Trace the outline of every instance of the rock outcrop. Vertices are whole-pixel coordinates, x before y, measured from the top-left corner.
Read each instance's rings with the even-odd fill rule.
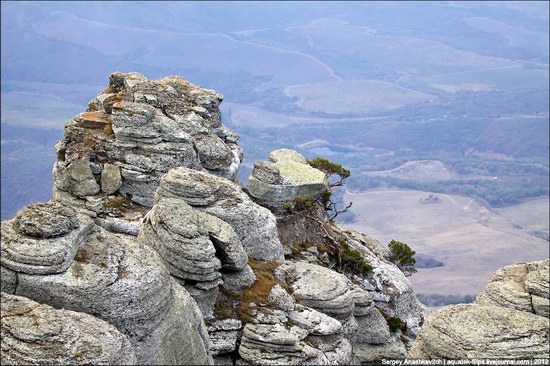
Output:
[[[549,259],[543,261],[524,263],[505,267],[497,271],[486,287],[478,296],[474,304],[448,306],[429,314],[409,355],[412,358],[444,358],[448,359],[465,358],[499,358],[516,359],[549,358],[549,321],[548,317],[549,295]]]
[[[548,317],[550,313],[550,299],[549,260],[527,263],[522,263],[505,267],[497,271],[484,289],[476,298],[476,304],[485,305],[493,305],[516,309],[521,311],[530,312],[544,317]]]
[[[248,189],[249,194],[261,205],[279,213],[283,213],[283,205],[293,201],[294,197],[299,196],[308,197],[318,197],[326,190],[326,179],[324,173],[311,167],[303,156],[293,150],[283,149],[272,151],[267,161],[255,161],[252,174],[249,178]]]
[[[208,338],[199,336],[206,333],[202,318],[195,302],[180,286],[171,279],[159,256],[154,250],[127,237],[118,236],[98,227],[85,215],[70,216],[66,208],[61,208],[56,204],[30,205],[14,219],[2,223],[2,291],[20,296],[58,308],[89,314],[111,324],[130,341],[138,363],[143,364],[179,364],[188,362],[199,364],[209,363]],[[44,237],[31,237],[29,233]],[[54,239],[52,233],[58,234]]]
[[[351,364],[386,358],[403,358],[423,321],[425,308],[418,302],[406,277],[388,260],[387,248],[359,233],[342,230],[329,220],[323,206],[306,213],[290,212],[284,206],[298,196],[317,198],[327,192],[326,176],[295,151],[282,149],[272,152],[267,161],[256,163],[247,190],[233,182],[243,156],[235,134],[221,124],[219,93],[199,88],[176,76],[152,81],[137,73],[113,73],[109,79],[109,87],[89,103],[88,110],[66,123],[64,139],[56,145],[58,159],[53,169],[54,187],[50,203],[30,205],[12,220],[2,222],[1,278],[2,298],[2,331],[9,343],[2,343],[2,360],[34,363],[243,364]],[[548,290],[532,268],[523,281],[539,314],[546,310],[538,297],[547,298]],[[350,252],[358,263],[336,264],[334,248]],[[403,319],[402,330],[389,329],[389,317]],[[79,349],[78,340],[83,340],[87,347]],[[34,340],[24,345],[27,336]]]
[[[156,197],[157,202],[162,197],[174,197],[182,199],[194,208],[216,217],[230,224],[234,230],[248,255],[253,258],[264,260],[284,260],[282,246],[277,235],[276,219],[270,211],[254,203],[246,193],[234,182],[200,171],[181,167],[170,171],[162,178]]]
[[[137,362],[130,340],[113,326],[102,320],[87,314],[66,310],[56,310],[50,306],[38,303],[23,297],[11,295],[1,292],[1,335],[2,341],[0,359],[2,365],[20,364],[37,365],[133,365]]]
[[[238,136],[221,124],[219,105],[223,97],[217,92],[200,88],[179,77],[169,77],[159,81],[149,80],[137,73],[123,73],[117,72],[110,75],[108,88],[90,102],[87,110],[65,124],[65,138],[56,145],[58,159],[54,168],[54,183],[53,200],[80,209],[92,217],[113,216],[126,217],[125,211],[135,212],[137,210],[113,210],[113,196],[126,198],[130,208],[153,205],[153,197],[163,175],[173,168],[182,166],[205,171],[231,180],[235,177],[243,156],[241,148],[236,143]],[[142,217],[146,210],[142,210],[138,216]],[[133,221],[130,214],[128,220]]]

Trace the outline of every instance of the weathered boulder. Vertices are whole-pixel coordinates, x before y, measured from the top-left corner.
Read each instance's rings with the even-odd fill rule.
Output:
[[[246,252],[250,257],[265,260],[284,260],[282,245],[277,237],[276,220],[272,213],[268,210],[254,203],[238,185],[228,180],[200,171],[181,167],[171,170],[161,179],[161,183],[155,197],[156,201],[166,198],[180,198],[196,209],[216,217],[231,225],[242,244]]]
[[[351,290],[352,285],[346,277],[336,272],[321,266],[303,262],[287,262],[276,268],[275,275],[281,280],[292,286],[293,290],[293,295],[304,303],[303,304],[344,322],[348,320],[353,316],[354,306],[354,294]]]
[[[105,209],[108,202],[107,196],[114,194],[128,198],[134,206],[152,207],[153,197],[162,176],[172,168],[183,166],[206,171],[233,180],[243,157],[242,150],[237,144],[238,136],[221,124],[219,105],[223,98],[219,93],[198,87],[179,77],[169,77],[158,81],[148,80],[141,74],[115,72],[109,76],[109,87],[89,103],[88,110],[66,123],[64,139],[56,145],[58,159],[54,167],[54,188],[51,199],[73,207],[83,208],[85,213],[94,217],[108,214],[125,220],[125,211],[111,212]],[[87,207],[85,201],[92,195],[97,201],[93,209]]]
[[[245,324],[241,341],[238,350],[240,356],[249,364],[266,364],[271,365],[280,364],[343,365],[350,364],[352,357],[352,345],[344,336],[342,326],[340,322],[326,315],[300,305],[296,305],[294,310],[285,313],[279,310],[265,310],[256,317],[254,323]]]
[[[237,349],[239,333],[243,326],[241,321],[236,319],[225,319],[216,321],[207,327],[210,340],[210,353],[215,357],[233,352]]]
[[[521,311],[532,312],[538,315],[548,317],[550,312],[550,307],[549,260],[527,263],[522,263],[504,267],[496,272],[490,280],[485,288],[480,292],[476,298],[476,304],[485,305],[494,305],[516,309]]]
[[[81,234],[72,255],[67,255],[66,245],[62,249],[63,257],[57,261],[65,266],[51,270],[51,266],[31,266],[14,263],[12,252],[2,251],[2,273],[2,288],[21,296],[55,307],[90,314],[111,324],[129,339],[134,348],[138,364],[203,364],[212,362],[208,350],[208,340],[201,315],[195,302],[184,289],[172,280],[160,257],[149,247],[110,233],[90,223],[91,219],[86,216],[77,215],[78,231],[86,228],[86,235]],[[70,232],[64,236],[59,236],[46,247],[37,239],[33,246],[33,257],[40,258],[58,243],[72,243],[77,235]],[[13,221],[2,224],[2,236],[5,230],[15,238],[8,249],[15,247],[21,239],[12,234]],[[4,273],[15,274],[15,286],[11,275],[4,278]],[[24,236],[22,244],[33,239]],[[44,220],[50,225],[54,220]],[[67,239],[72,234],[73,240]]]
[[[128,339],[112,325],[102,320],[87,314],[66,310],[57,310],[47,305],[38,303],[23,297],[6,294],[1,292],[1,331],[2,343],[0,357],[0,363],[4,365],[13,364],[48,365],[87,365],[91,364],[114,365],[136,365],[136,358],[133,347]]]
[[[407,351],[405,346],[400,339],[399,332],[389,338],[387,342],[379,344],[361,343],[356,344],[354,348],[354,364],[364,365],[362,364],[370,365],[380,363],[384,360],[388,360],[395,359],[402,360],[407,357]]]
[[[122,185],[122,178],[120,170],[116,165],[105,163],[102,168],[101,175],[101,190],[109,195],[115,193]]]
[[[359,252],[366,262],[370,264],[373,268],[367,276],[352,276],[353,281],[362,289],[368,292],[374,302],[375,306],[384,312],[389,316],[399,318],[405,322],[407,329],[406,336],[413,339],[419,331],[426,313],[427,309],[416,297],[409,281],[398,267],[386,259],[386,252],[379,243],[362,234],[354,232],[350,234],[341,231],[340,234],[345,235],[347,243],[351,249]]]
[[[478,358],[521,359],[526,358],[549,358],[549,323],[548,319],[534,314],[514,309],[494,305],[462,304],[448,306],[430,313],[426,318],[424,325],[409,354],[409,358],[438,358],[455,359]]]
[[[326,179],[323,172],[310,166],[302,155],[292,150],[284,149],[272,151],[267,161],[263,161],[255,162],[252,174],[249,178],[248,191],[253,198],[261,205],[269,208],[278,214],[283,212],[283,204],[292,202],[295,196],[307,196],[315,198],[319,197],[326,189]]]
[[[18,213],[14,219],[2,222],[1,233],[1,257],[0,262],[2,267],[17,272],[29,274],[38,274],[43,275],[63,272],[70,266],[77,251],[83,242],[91,233],[93,229],[93,221],[85,215],[78,214],[73,210],[57,204],[47,203],[31,204]]]

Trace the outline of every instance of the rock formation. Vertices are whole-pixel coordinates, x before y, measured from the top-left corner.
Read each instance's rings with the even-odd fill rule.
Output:
[[[187,360],[202,363],[208,362],[208,338],[199,336],[206,333],[202,319],[195,303],[187,293],[171,279],[158,254],[150,248],[125,237],[115,235],[97,226],[85,215],[67,216],[68,208],[60,208],[58,203],[30,205],[14,219],[2,223],[2,291],[20,296],[61,309],[90,314],[99,323],[101,319],[111,324],[127,337],[140,364],[177,364]],[[51,238],[52,233],[57,233],[57,237]],[[39,236],[31,237],[30,232]]]
[[[497,271],[484,290],[478,295],[474,304],[448,306],[429,314],[421,331],[409,355],[412,358],[501,358],[516,359],[549,358],[549,321],[548,316],[549,300],[549,259],[543,261],[523,263],[505,267]]]
[[[50,202],[29,205],[13,219],[2,222],[1,272],[2,308],[2,362],[41,364],[311,364],[342,365],[405,357],[424,320],[426,310],[415,297],[408,279],[388,258],[388,249],[360,233],[343,230],[329,220],[324,208],[315,204],[306,209],[287,209],[297,195],[315,200],[327,192],[326,174],[310,166],[301,154],[285,149],[272,152],[267,161],[256,163],[247,189],[233,182],[243,155],[237,143],[238,136],[221,124],[219,93],[199,88],[177,76],[151,81],[138,73],[117,73],[110,75],[108,88],[90,102],[87,110],[66,123],[64,139],[56,145],[58,159],[53,169],[54,187]],[[458,336],[478,309],[500,309],[489,314],[496,321],[513,320],[518,328],[518,342],[525,346],[518,355],[531,354],[544,342],[544,314],[548,314],[548,283],[541,279],[548,271],[548,262],[507,270],[495,278],[468,313],[457,307],[451,317],[464,317],[464,323],[449,333]],[[437,356],[425,341],[441,327],[434,319],[415,346],[415,355]],[[452,350],[470,349],[488,343],[461,338]],[[496,326],[477,338],[488,340],[501,329]],[[483,356],[483,348],[471,354]]]
[[[303,156],[292,150],[284,149],[272,151],[267,161],[255,161],[252,174],[249,178],[248,191],[252,197],[256,199],[261,205],[269,208],[282,214],[283,204],[290,202],[297,196],[303,196],[318,197],[325,191],[326,187],[325,177],[324,173],[308,165],[307,161]]]
[[[1,292],[1,330],[2,346],[0,356],[0,363],[4,365],[17,364],[50,365],[87,365],[91,364],[110,365],[136,365],[136,356],[129,340],[113,326],[106,322],[87,314],[66,310],[57,310],[48,305],[40,304],[23,297],[11,295]]]
[[[147,210],[139,207],[152,207],[153,197],[163,175],[173,168],[182,166],[205,171],[230,179],[234,179],[243,156],[241,149],[236,143],[238,137],[230,130],[221,124],[219,105],[223,97],[217,92],[200,88],[179,77],[169,77],[159,81],[149,80],[137,73],[123,73],[117,72],[110,75],[108,88],[90,102],[87,110],[66,123],[64,139],[56,145],[58,158],[54,168],[54,187],[52,199],[68,206],[77,207],[92,217],[102,226],[132,235],[137,235],[136,224]],[[113,217],[120,219],[113,221]]]

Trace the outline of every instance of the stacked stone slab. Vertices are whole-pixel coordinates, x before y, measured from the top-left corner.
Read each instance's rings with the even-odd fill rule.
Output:
[[[292,203],[293,199],[297,196],[318,198],[326,189],[326,180],[323,172],[310,166],[302,155],[292,150],[284,149],[279,149],[270,153],[268,160],[255,162],[251,176],[249,177],[248,190],[249,194],[261,205],[270,209],[276,213],[284,213],[283,205],[286,203]]]
[[[150,248],[127,238],[113,234],[95,225],[88,216],[77,213],[56,203],[30,205],[14,219],[2,222],[1,283],[3,292],[24,297],[55,308],[90,314],[86,319],[96,318],[98,325],[104,321],[112,325],[129,340],[138,364],[175,364],[190,363],[204,364],[211,361],[208,351],[208,339],[202,317],[195,302],[184,289],[172,280],[159,255]],[[40,353],[40,342],[30,346],[34,352]],[[33,323],[29,323],[30,332],[40,332]],[[44,342],[58,342],[57,338],[47,338]],[[61,324],[53,323],[53,330]],[[52,317],[61,321],[63,316]]]
[[[41,304],[23,297],[12,295],[1,292],[1,325],[2,349],[0,356],[0,363],[4,365],[19,364],[44,365],[88,365],[92,364],[117,365],[133,365],[137,362],[133,347],[127,337],[120,332],[113,326],[102,320],[87,314],[66,310],[57,310],[47,305]]]
[[[179,77],[169,77],[158,81],[148,80],[141,74],[115,72],[109,76],[109,87],[89,103],[88,109],[65,124],[65,138],[56,145],[58,159],[54,167],[54,188],[52,198],[69,206],[76,207],[93,217],[98,217],[96,221],[109,229],[136,235],[135,225],[147,210],[136,209],[123,213],[116,210],[110,210],[113,196],[127,198],[132,208],[153,206],[153,197],[162,176],[172,168],[183,166],[206,171],[231,180],[235,178],[242,158],[242,150],[236,143],[238,136],[221,124],[219,105],[223,97],[217,92],[200,88]],[[130,226],[112,221],[113,214],[130,222]]]
[[[409,355],[412,358],[437,358],[458,359],[471,358],[532,359],[536,358],[549,359],[549,321],[548,316],[549,300],[549,259],[542,261],[523,263],[505,267],[496,272],[486,287],[478,296],[474,304],[466,304],[447,306],[429,314],[421,331]]]
[[[247,194],[236,184],[232,181],[215,176],[206,172],[180,167],[170,171],[161,179],[161,183],[156,195],[157,201],[163,197],[173,197],[182,199],[195,209],[216,217],[228,223],[234,230],[248,255],[253,258],[264,260],[284,260],[283,249],[277,234],[276,219],[270,211],[253,202]]]

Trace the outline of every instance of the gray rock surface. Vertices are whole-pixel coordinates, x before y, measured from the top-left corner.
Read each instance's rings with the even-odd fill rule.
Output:
[[[303,262],[289,262],[287,261],[277,268],[275,272],[277,277],[292,286],[293,290],[293,295],[305,305],[344,322],[353,316],[354,306],[354,294],[351,290],[352,285],[346,277],[336,272],[321,266]]]
[[[122,334],[126,335],[134,347],[138,363],[143,364],[179,364],[183,363],[204,364],[212,361],[208,353],[208,339],[200,336],[201,332],[206,333],[201,315],[194,300],[176,283],[171,279],[158,254],[148,247],[121,236],[117,236],[91,224],[92,231],[82,241],[68,268],[64,271],[37,275],[35,271],[18,272],[15,294],[58,308],[62,308],[93,315],[115,326]],[[58,237],[57,241],[64,242],[64,237]]]
[[[243,326],[241,321],[236,319],[223,319],[215,322],[207,327],[210,340],[210,353],[215,357],[233,352],[237,349],[239,332]]]
[[[270,211],[254,203],[238,185],[228,180],[200,171],[180,167],[169,171],[166,175],[162,177],[160,186],[155,196],[157,201],[163,198],[178,198],[182,199],[194,208],[216,217],[230,224],[240,240],[245,250],[250,257],[265,260],[284,260],[283,249],[277,235],[276,220]]]
[[[354,347],[354,356],[355,361],[354,364],[362,365],[363,364],[369,365],[373,363],[379,363],[383,360],[404,360],[407,356],[407,351],[403,343],[399,338],[399,333],[390,338],[388,342],[381,344],[370,344],[366,343],[358,344]]]
[[[277,364],[344,365],[350,364],[352,357],[352,347],[350,342],[344,337],[341,323],[336,320],[314,310],[297,304],[296,309],[286,313],[279,310],[271,311],[265,310],[257,316],[254,323],[245,324],[241,341],[238,350],[240,356],[249,364],[262,364],[273,365]]]
[[[88,110],[66,123],[64,139],[56,146],[58,157],[54,170],[54,199],[66,202],[70,198],[55,192],[66,192],[77,200],[96,195],[104,202],[106,195],[116,194],[127,197],[135,204],[149,207],[153,205],[153,197],[162,176],[172,168],[183,166],[206,171],[233,180],[243,157],[242,150],[236,143],[238,136],[221,124],[219,105],[223,98],[219,93],[196,86],[179,77],[170,77],[160,80],[148,80],[141,74],[115,72],[109,76],[109,87],[89,103]],[[94,216],[103,213],[91,210],[90,215]]]
[[[420,329],[422,323],[427,309],[416,297],[409,281],[396,265],[390,262],[386,258],[386,251],[376,241],[369,238],[364,235],[356,233],[349,234],[341,232],[347,238],[347,242],[350,248],[359,252],[362,256],[374,269],[365,277],[361,277],[355,276],[354,281],[361,288],[369,293],[375,304],[375,306],[383,311],[389,316],[398,317],[406,323],[407,327],[407,337],[414,338]]]
[[[480,292],[476,298],[476,303],[482,305],[494,305],[516,309],[522,311],[531,312],[548,318],[550,311],[549,259],[545,259],[547,260],[528,263],[522,263],[504,267],[496,272],[490,280],[486,287]]]
[[[267,207],[278,213],[283,213],[283,203],[292,202],[294,197],[299,196],[310,196],[315,198],[320,196],[326,190],[326,181],[324,173],[310,166],[305,158],[295,151],[286,149],[281,149],[271,152],[267,161],[255,162],[252,174],[249,178],[248,189],[250,195],[256,199],[262,206]]]
[[[132,346],[129,340],[113,326],[102,320],[87,314],[66,310],[57,310],[47,305],[38,303],[23,297],[1,293],[1,332],[2,344],[0,356],[0,363],[4,365],[13,364],[48,365],[135,365],[137,360]]]
[[[101,173],[101,190],[105,193],[109,195],[115,193],[121,186],[123,181],[119,167],[113,164],[105,163],[102,168]]]
[[[449,359],[482,358],[516,359],[527,358],[549,358],[549,323],[548,319],[534,314],[514,309],[491,305],[469,305],[451,305],[432,312],[428,315],[420,333],[409,354],[409,358],[445,358]]]
[[[70,266],[77,251],[83,242],[91,233],[93,229],[93,221],[85,215],[78,214],[73,210],[57,204],[45,203],[43,204],[33,204],[20,211],[14,219],[2,222],[1,233],[1,255],[0,262],[2,267],[19,273],[36,274],[44,275],[63,272]]]
[[[256,280],[256,276],[251,268],[248,264],[240,271],[236,272],[222,271],[223,284],[224,288],[230,291],[236,292],[237,291],[241,291],[250,287]]]
[[[363,316],[355,316],[358,324],[358,329],[356,337],[356,342],[362,344],[373,344],[378,345],[390,342],[391,333],[390,332],[389,327],[385,319],[377,308],[373,306],[371,306],[367,313]]]

